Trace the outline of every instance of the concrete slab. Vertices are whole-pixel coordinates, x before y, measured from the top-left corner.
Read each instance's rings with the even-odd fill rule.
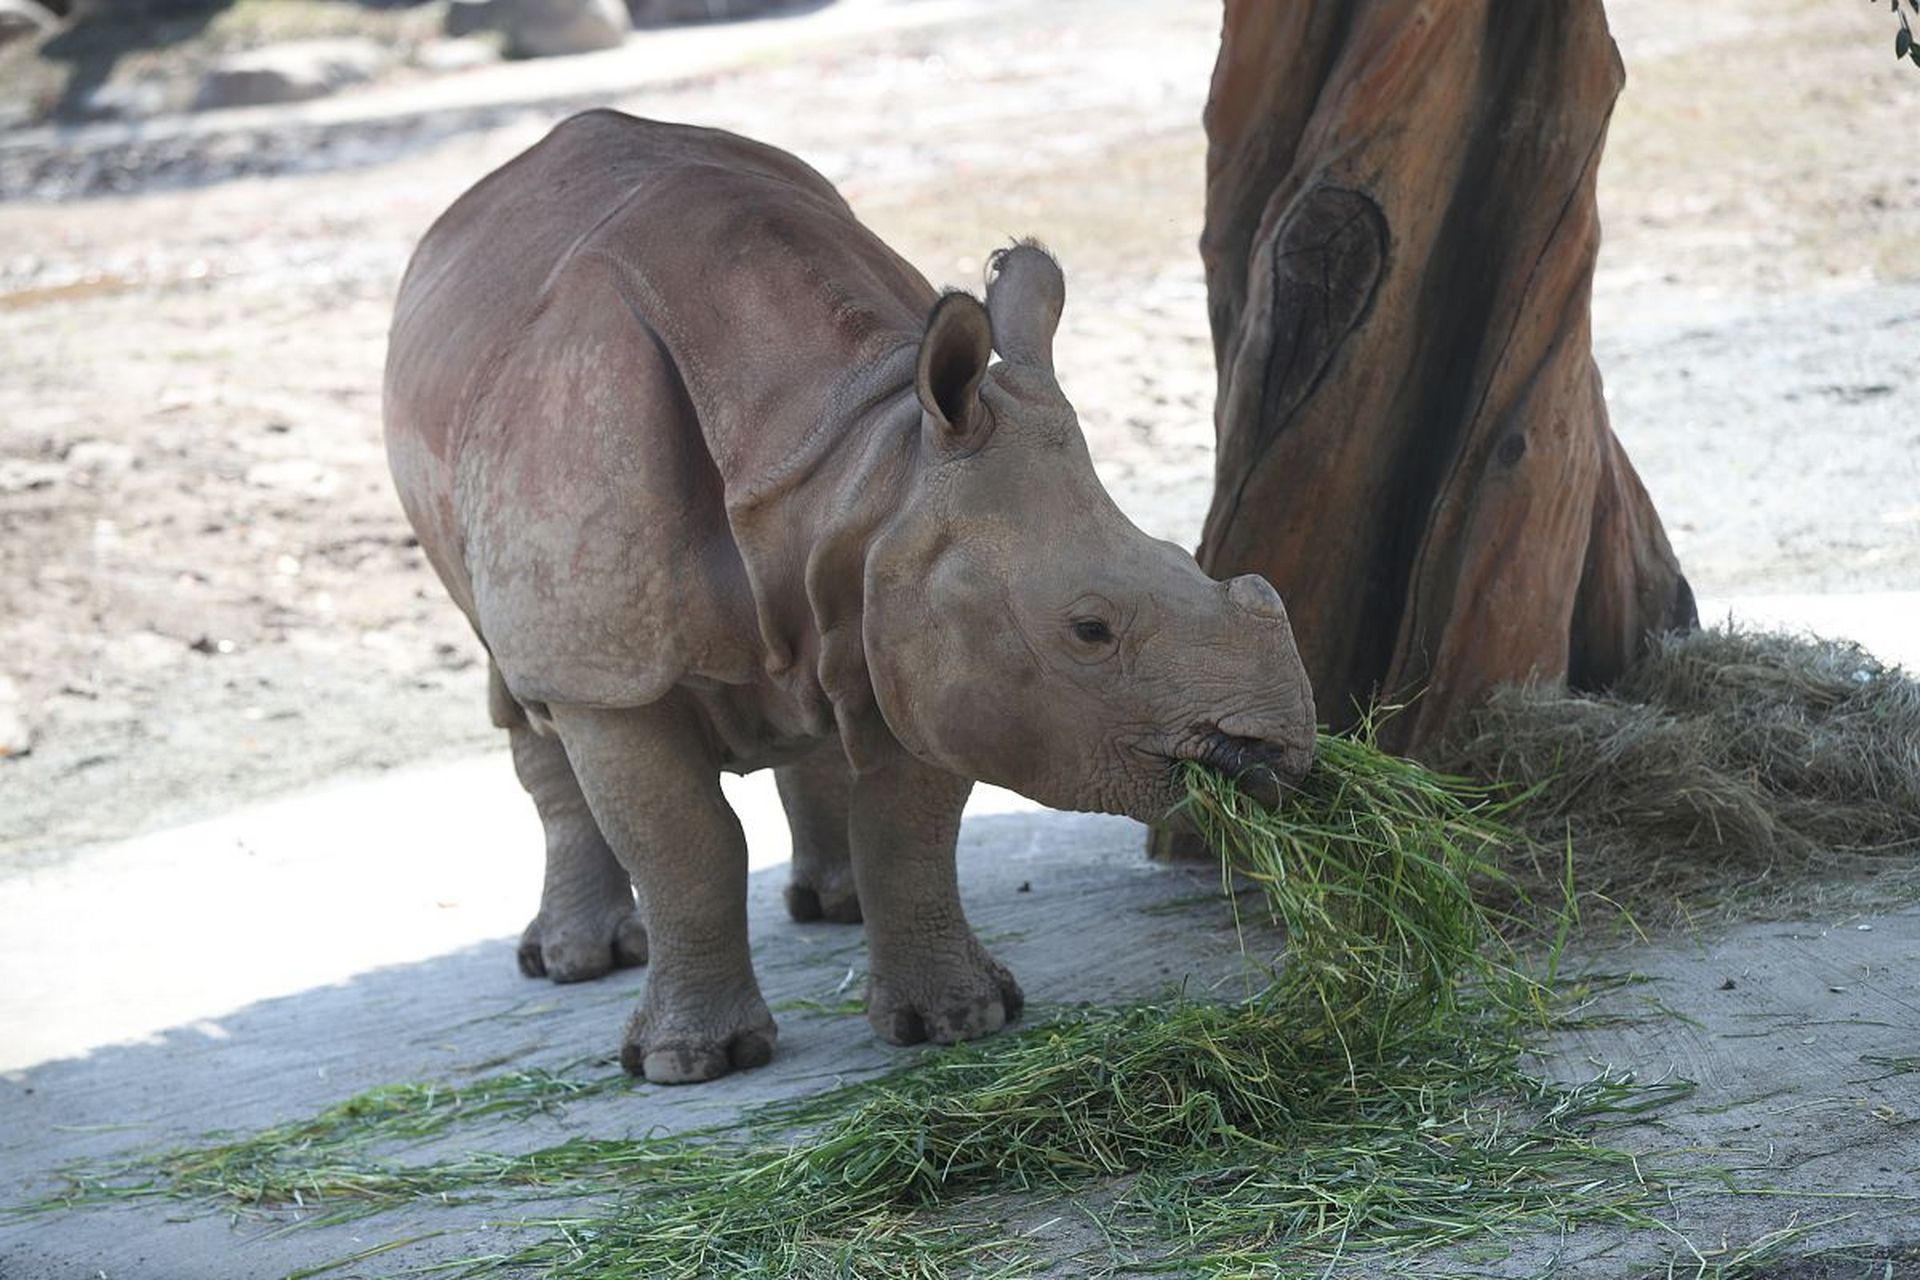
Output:
[[[1717,1194],[1681,1184],[1674,1194],[1668,1219],[1679,1234],[1594,1230],[1522,1244],[1494,1274],[1616,1277],[1663,1274],[1671,1257],[1680,1276],[1717,1276],[1733,1254],[1780,1232],[1793,1238],[1787,1257],[1857,1245],[1920,1245],[1920,909],[1844,919],[1748,925],[1714,938],[1677,939],[1584,960],[1603,970],[1611,960],[1645,979],[1595,1008],[1592,1028],[1560,1037],[1551,1047],[1546,1067],[1562,1079],[1590,1078],[1598,1067],[1631,1070],[1642,1082],[1669,1078],[1696,1082],[1693,1096],[1644,1123],[1610,1131],[1606,1140],[1646,1156],[1646,1168],[1727,1169],[1745,1190]],[[1900,1277],[1908,1264],[1878,1263],[1840,1274]]]
[[[1915,1240],[1920,1229],[1920,910],[1823,923],[1749,926],[1702,944],[1683,940],[1589,960],[1639,970],[1648,980],[1615,996],[1595,1028],[1561,1037],[1549,1055],[1553,1072],[1580,1079],[1603,1067],[1699,1081],[1698,1093],[1648,1123],[1608,1135],[1659,1166],[1732,1166],[1753,1195],[1706,1194],[1687,1186],[1671,1208],[1674,1221],[1704,1254],[1804,1228],[1800,1249]],[[513,1065],[563,1067],[591,1077],[616,1070],[606,1056],[641,979],[631,974],[570,988],[519,978],[506,938],[255,1003],[216,1020],[8,1073],[0,1088],[0,1199],[14,1201],[47,1190],[52,1165],[298,1118],[368,1087],[405,1080],[458,1080]],[[970,912],[991,944],[1021,975],[1037,1005],[1153,996],[1178,983],[1233,993],[1246,969],[1211,875],[1149,866],[1138,857],[1138,829],[1124,821],[1053,814],[1001,814],[973,821],[962,848]],[[72,1276],[237,1278],[283,1275],[395,1240],[417,1242],[340,1274],[375,1275],[498,1250],[525,1239],[522,1214],[563,1212],[565,1205],[423,1205],[340,1226],[281,1232],[287,1218],[231,1218],[226,1210],[157,1201],[19,1220],[0,1227],[0,1275],[19,1280]],[[518,1152],[579,1136],[625,1136],[727,1122],[747,1105],[810,1093],[888,1068],[904,1056],[871,1040],[860,1017],[807,1012],[794,1001],[832,1002],[862,963],[857,930],[786,922],[778,899],[782,867],[755,874],[751,912],[761,978],[783,1027],[775,1064],[704,1088],[670,1090],[638,1084],[502,1130],[456,1133],[444,1147]],[[1677,1235],[1587,1229],[1568,1237],[1510,1242],[1511,1254],[1474,1270],[1483,1275],[1631,1276],[1689,1256]]]

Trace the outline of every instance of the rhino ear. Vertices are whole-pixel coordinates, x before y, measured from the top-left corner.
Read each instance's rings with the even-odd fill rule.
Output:
[[[1052,343],[1064,307],[1065,283],[1062,271],[1050,253],[1036,242],[1026,241],[995,252],[989,259],[986,303],[996,346],[1006,360],[1054,372]]]
[[[978,392],[992,354],[992,333],[987,311],[978,300],[965,293],[944,294],[932,311],[919,351],[915,383],[921,404],[934,423],[951,436],[965,436],[978,426],[984,416]]]

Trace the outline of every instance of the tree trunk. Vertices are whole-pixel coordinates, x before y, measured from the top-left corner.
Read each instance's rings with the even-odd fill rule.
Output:
[[[1624,76],[1598,0],[1230,0],[1207,119],[1210,142],[1204,253],[1219,379],[1217,483],[1199,559],[1214,574],[1262,572],[1288,601],[1323,719],[1345,725],[1377,697],[1414,700],[1386,731],[1394,747],[1417,752],[1498,683],[1536,678],[1595,688],[1614,680],[1652,632],[1696,622],[1693,602],[1654,510],[1610,427],[1590,344],[1590,292],[1599,236],[1594,186],[1609,114]]]
[[[1614,681],[1653,632],[1697,623],[1694,601],[1647,495],[1610,427],[1590,344],[1590,293],[1599,237],[1594,186],[1608,119],[1624,73],[1598,0],[1229,0],[1206,120],[1210,141],[1203,250],[1218,373],[1216,486],[1198,559],[1214,576],[1261,572],[1284,596],[1324,723],[1347,728],[1375,701],[1407,704],[1382,730],[1383,745],[1418,756],[1497,684],[1535,679],[1594,689]]]

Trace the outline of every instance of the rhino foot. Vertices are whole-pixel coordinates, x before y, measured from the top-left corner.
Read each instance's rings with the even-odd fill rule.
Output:
[[[657,1084],[683,1084],[707,1081],[731,1072],[766,1065],[771,1059],[778,1030],[758,993],[731,1010],[717,1014],[704,1003],[691,1009],[656,1012],[651,994],[628,1024],[620,1056],[622,1067],[630,1074]]]
[[[876,1035],[890,1043],[903,1046],[928,1041],[947,1044],[988,1036],[1020,1018],[1025,997],[1011,973],[974,942],[965,961],[940,962],[930,958],[908,969],[870,975],[867,999],[867,1017]]]
[[[857,924],[863,921],[861,905],[849,870],[844,868],[836,874],[818,877],[810,881],[798,870],[785,890],[785,900],[790,917],[797,922],[829,921],[834,923]]]
[[[840,923],[860,923],[863,917],[850,864],[849,838],[850,770],[837,742],[830,742],[797,762],[775,768],[776,785],[792,831],[792,871],[785,898],[791,919],[802,922],[823,920]]]
[[[518,964],[526,977],[546,977],[559,984],[600,978],[614,969],[644,965],[648,958],[647,934],[638,914],[630,905],[614,905],[572,920],[549,921],[545,915],[536,916],[523,932],[518,949]]]

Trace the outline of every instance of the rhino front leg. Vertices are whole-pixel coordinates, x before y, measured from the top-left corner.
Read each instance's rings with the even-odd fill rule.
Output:
[[[647,937],[635,904],[630,878],[608,845],[592,815],[560,741],[539,734],[523,723],[508,730],[516,773],[538,810],[546,837],[546,862],[540,909],[521,937],[517,959],[524,974],[565,983],[599,977],[615,968],[646,963]]]
[[[849,819],[852,776],[842,748],[832,739],[801,760],[775,770],[777,788],[789,821],[793,849],[791,878],[784,895],[790,916],[797,921],[825,920],[842,923],[860,923],[862,912],[850,862]]]
[[[647,707],[617,710],[554,706],[550,711],[593,816],[637,888],[650,949],[647,989],[625,1032],[620,1060],[628,1072],[662,1084],[700,1081],[769,1062],[777,1033],[752,971],[747,934],[747,850],[742,830],[719,785],[719,766],[697,713],[677,694]]]
[[[958,893],[955,850],[961,815],[972,782],[923,764],[901,751],[876,770],[854,779],[851,820],[853,865],[869,943],[868,1019],[877,1035],[892,1043],[955,1042],[988,1035],[1019,1017],[1024,999],[1016,980],[980,944],[965,917]]]

